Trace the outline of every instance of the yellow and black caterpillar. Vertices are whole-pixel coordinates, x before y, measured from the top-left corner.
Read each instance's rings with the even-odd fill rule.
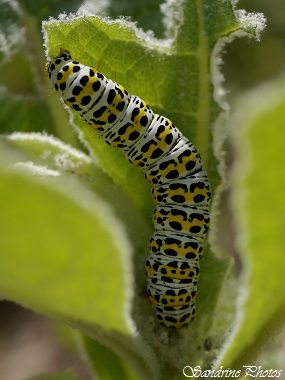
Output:
[[[146,178],[152,187],[152,196],[157,204],[153,216],[155,231],[150,240],[150,255],[146,261],[147,289],[150,300],[154,307],[158,321],[166,327],[180,328],[187,325],[193,320],[195,312],[195,299],[199,274],[199,261],[203,255],[203,244],[209,225],[210,184],[199,155],[195,147],[166,117],[155,114],[139,96],[131,95],[120,85],[104,76],[95,69],[72,60],[68,51],[62,49],[57,57],[47,62],[47,69],[50,81],[67,105],[76,111],[86,123],[96,130],[101,138],[109,145],[120,148],[131,163],[142,168]]]

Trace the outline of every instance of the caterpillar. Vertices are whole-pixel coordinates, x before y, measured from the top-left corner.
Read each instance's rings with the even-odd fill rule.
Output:
[[[150,253],[146,261],[147,293],[156,313],[157,320],[166,327],[178,328],[186,326],[195,318],[195,299],[199,274],[199,261],[203,255],[203,245],[209,226],[209,204],[211,192],[209,181],[196,148],[173,124],[168,118],[154,113],[140,97],[128,93],[120,84],[108,79],[94,68],[82,64],[73,60],[67,50],[61,49],[60,54],[47,62],[46,67],[50,81],[66,104],[78,113],[85,122],[97,131],[100,137],[109,145],[120,148],[130,163],[141,168],[152,188],[152,195],[156,205],[153,215],[155,233],[151,236],[149,245]]]

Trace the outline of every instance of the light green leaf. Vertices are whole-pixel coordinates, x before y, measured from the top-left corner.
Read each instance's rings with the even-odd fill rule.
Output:
[[[284,127],[285,113],[285,75],[246,96],[237,104],[233,138],[237,162],[232,175],[233,187],[233,194],[232,201],[235,214],[237,233],[237,248],[243,262],[243,289],[237,306],[238,314],[234,332],[228,349],[220,361],[226,366],[230,365],[239,368],[248,363],[260,365],[257,358],[273,339],[274,335],[279,332],[285,321],[285,288],[284,271],[285,263],[284,246],[285,242],[284,231],[285,224],[284,169],[284,161],[283,157],[285,133]]]
[[[108,348],[94,339],[90,339],[88,336],[82,337],[85,349],[93,369],[96,374],[100,379],[109,380],[117,379],[132,380],[137,380],[138,378],[136,374],[127,366],[127,362],[125,361],[115,353],[113,349],[112,350]]]
[[[96,160],[90,157],[82,152],[71,147],[53,136],[48,135],[44,132],[40,133],[29,133],[15,132],[9,135],[5,135],[1,136],[1,140],[9,147],[14,149],[18,153],[22,154],[21,159],[17,154],[15,157],[15,163],[19,160],[30,160],[35,164],[45,166],[50,169],[71,172],[79,176],[87,178],[94,176],[94,171],[97,169]]]
[[[129,329],[125,320],[126,304],[130,298],[130,286],[127,294],[124,284],[131,283],[131,274],[130,259],[122,259],[131,254],[131,248],[127,242],[124,231],[117,226],[115,231],[112,227],[116,222],[111,210],[106,206],[104,201],[83,187],[77,179],[67,175],[61,175],[56,171],[51,171],[42,166],[43,179],[21,175],[16,171],[1,170],[0,190],[2,203],[0,220],[1,228],[1,250],[0,287],[2,295],[19,303],[36,310],[65,319],[72,319],[100,325],[106,328],[128,333]],[[106,267],[106,257],[113,258]],[[94,228],[98,232],[98,236],[94,237]],[[109,305],[117,305],[111,309]]]
[[[89,157],[46,135],[16,133],[1,140],[2,164],[8,161],[15,168],[12,172],[2,167],[0,192],[3,205],[0,224],[5,226],[1,231],[1,252],[0,287],[2,296],[44,314],[58,318],[104,343],[128,362],[147,378],[156,366],[146,349],[138,356],[142,343],[129,338],[134,332],[130,318],[130,299],[133,292],[132,261],[130,254],[133,250],[130,246],[126,236],[133,236],[136,231],[142,231],[134,246],[137,255],[143,252],[151,232],[131,201],[92,161]],[[146,357],[145,362],[153,364],[148,369],[139,357]],[[123,221],[127,226],[125,230],[120,226]],[[113,201],[113,207],[106,206]],[[25,172],[33,176],[23,176]],[[14,149],[22,147],[20,152]],[[143,274],[143,266],[139,269]],[[134,305],[140,302],[135,300]]]

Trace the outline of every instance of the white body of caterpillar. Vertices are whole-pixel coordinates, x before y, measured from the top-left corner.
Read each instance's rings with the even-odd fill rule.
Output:
[[[146,261],[147,289],[150,300],[154,307],[158,321],[166,327],[180,328],[187,325],[193,320],[195,312],[195,299],[199,274],[199,261],[203,255],[203,244],[209,225],[210,185],[199,155],[194,145],[165,117],[153,113],[143,100],[136,96],[130,94],[120,85],[104,76],[95,69],[72,60],[68,51],[62,50],[58,56],[47,63],[47,69],[51,83],[59,93],[65,103],[79,114],[85,122],[97,131],[102,139],[109,145],[120,148],[131,163],[142,168],[148,181],[151,185],[153,198],[157,204],[153,215],[155,231],[150,240],[150,255]]]

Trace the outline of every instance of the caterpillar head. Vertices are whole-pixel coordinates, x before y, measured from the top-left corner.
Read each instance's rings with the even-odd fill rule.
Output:
[[[68,62],[72,61],[72,59],[70,53],[66,50],[61,48],[60,50],[60,54],[56,57],[48,61],[47,62],[45,67],[48,74],[50,80],[55,77],[57,73],[61,68],[63,66]]]

